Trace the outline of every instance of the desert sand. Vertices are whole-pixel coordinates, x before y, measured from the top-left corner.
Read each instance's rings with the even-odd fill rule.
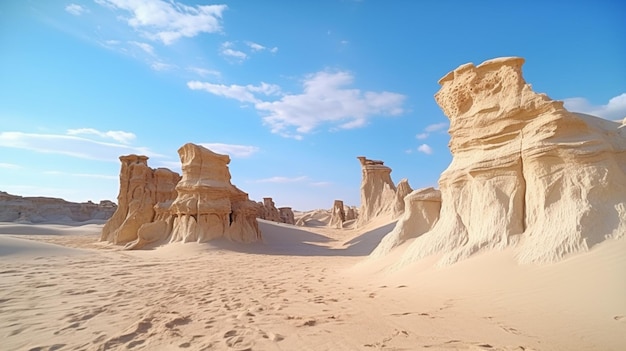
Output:
[[[550,265],[518,265],[511,250],[485,252],[448,267],[436,267],[437,254],[401,268],[394,264],[414,238],[379,260],[368,257],[386,233],[393,229],[395,222],[373,222],[360,229],[334,229],[328,226],[301,227],[259,220],[264,241],[245,245],[217,239],[208,243],[174,243],[137,251],[124,251],[120,246],[98,241],[103,224],[69,225],[0,223],[0,336],[3,350],[450,350],[626,350],[626,240],[608,240],[586,252]],[[324,211],[317,212],[320,224],[325,224]]]

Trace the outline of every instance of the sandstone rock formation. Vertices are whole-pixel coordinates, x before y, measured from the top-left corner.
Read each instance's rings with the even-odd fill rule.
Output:
[[[399,184],[399,190],[393,183],[390,175],[392,169],[384,165],[384,161],[371,160],[361,156],[357,157],[361,164],[362,173],[361,192],[361,204],[357,221],[357,226],[361,226],[378,217],[387,216],[392,219],[396,218],[402,214],[404,210],[404,196],[412,191],[407,180],[403,179]]]
[[[626,130],[622,124],[586,115],[571,113],[564,109],[562,102],[552,100],[544,94],[536,94],[522,77],[523,59],[514,57],[489,60],[477,66],[465,63],[439,80],[441,89],[434,97],[450,121],[450,148],[454,158],[439,180],[442,202],[440,217],[432,230],[416,239],[405,253],[404,263],[438,252],[445,252],[440,264],[454,263],[480,250],[499,249],[515,244],[519,262],[553,262],[570,253],[581,252],[604,240],[623,237],[626,230]]]
[[[123,244],[137,239],[137,234],[141,226],[154,220],[155,216],[155,205],[173,200],[176,196],[175,186],[181,177],[177,173],[161,167],[155,170],[147,166],[148,157],[139,155],[120,156],[121,165],[120,176],[120,188],[118,196],[118,208],[103,228],[100,241],[107,241],[117,244]],[[161,212],[164,205],[159,208]]]
[[[278,208],[280,216],[280,221],[283,223],[294,225],[295,223],[295,216],[293,211],[291,207],[282,207]]]
[[[383,238],[381,242],[371,254],[370,257],[381,257],[388,253],[394,248],[400,245],[409,239],[418,237],[432,228],[439,218],[441,206],[441,192],[431,187],[422,189],[415,190],[405,197],[404,200],[406,210],[397,223],[393,230]]]
[[[194,241],[201,242],[219,238],[226,238],[234,241],[245,242],[260,240],[261,236],[256,219],[258,212],[258,205],[248,199],[248,195],[230,183],[231,176],[228,167],[230,159],[227,155],[216,154],[205,148],[194,144],[185,144],[178,151],[182,164],[182,177],[176,173],[162,168],[153,170],[147,166],[147,157],[134,155],[120,157],[122,168],[120,175],[120,194],[118,198],[120,206],[115,214],[104,227],[101,239],[115,243],[128,243],[126,249],[138,249],[149,243],[166,240],[187,242]]]
[[[117,205],[110,201],[104,200],[97,204],[90,201],[82,203],[76,203],[67,201],[59,198],[41,197],[25,197],[9,194],[0,190],[0,222],[7,222],[33,223],[54,222],[83,222],[91,220],[106,220],[110,218],[116,210]]]
[[[331,210],[331,216],[329,226],[335,228],[339,229],[343,228],[343,223],[346,219],[346,214],[344,208],[344,204],[342,200],[335,200],[333,206]]]
[[[281,219],[279,210],[275,207],[275,203],[271,197],[265,197],[262,202],[258,203],[261,205],[259,214],[259,218],[262,219],[281,223]]]

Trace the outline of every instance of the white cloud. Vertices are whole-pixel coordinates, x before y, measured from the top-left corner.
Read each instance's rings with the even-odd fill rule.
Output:
[[[626,93],[623,93],[610,99],[606,105],[592,105],[587,99],[579,97],[564,99],[564,107],[571,112],[576,112],[588,114],[611,120],[625,119],[626,115]]]
[[[129,13],[130,17],[124,18],[130,26],[139,31],[150,40],[157,40],[168,45],[183,37],[194,37],[201,33],[215,33],[221,31],[222,12],[227,9],[227,5],[203,5],[189,6],[175,1],[151,0],[96,0],[97,3],[114,10],[122,10]]]
[[[117,141],[124,144],[128,144],[135,140],[136,136],[134,133],[122,131],[108,131],[104,132],[91,128],[82,128],[78,129],[71,129],[67,130],[67,135],[94,135],[98,136],[102,138],[109,138]]]
[[[261,101],[255,97],[255,93],[261,93],[265,95],[274,95],[279,93],[280,89],[278,86],[262,82],[261,85],[256,86],[250,85],[245,86],[237,85],[230,85],[230,86],[197,81],[191,81],[186,84],[191,90],[203,90],[215,95],[234,99],[243,102],[257,103]]]
[[[129,41],[129,44],[133,45],[139,48],[148,54],[152,56],[155,56],[154,47],[147,43],[140,42],[134,41]]]
[[[428,138],[429,134],[430,133],[420,133],[416,135],[416,138],[420,140],[422,140]]]
[[[199,67],[187,67],[188,71],[192,72],[204,77],[210,75],[218,77],[222,75],[219,71],[211,70]]]
[[[73,15],[78,16],[83,15],[81,14],[85,13],[89,12],[89,10],[82,6],[77,4],[71,3],[65,7],[65,11]]]
[[[12,170],[23,168],[20,166],[15,164],[7,163],[0,163],[0,169],[14,169]]]
[[[233,157],[237,157],[241,158],[248,157],[255,153],[259,151],[259,148],[255,146],[241,145],[233,144],[211,143],[200,143],[200,145],[216,153],[223,154],[227,154]]]
[[[363,92],[358,89],[352,89],[345,87],[353,83],[353,76],[347,72],[327,72],[323,71],[308,76],[303,83],[303,94],[284,95],[279,101],[265,101],[255,104],[256,109],[265,114],[264,122],[269,125],[273,133],[289,137],[297,137],[311,132],[320,125],[326,123],[336,125],[341,129],[350,129],[364,126],[372,116],[381,115],[399,115],[403,113],[402,105],[405,99],[404,95],[388,92]]]
[[[120,155],[135,154],[145,155],[153,157],[164,157],[154,152],[144,147],[131,146],[123,143],[111,143],[98,141],[74,135],[54,134],[43,134],[16,132],[0,132],[0,147],[5,147],[23,149],[41,153],[58,154],[79,158],[117,162]],[[129,137],[119,136],[124,134],[119,134],[114,137],[124,139]],[[86,134],[94,134],[89,132]]]
[[[79,173],[71,173],[59,171],[45,171],[44,174],[49,175],[69,176],[70,177],[92,178],[101,179],[118,180],[120,176],[110,175],[97,174]]]
[[[364,126],[372,116],[383,115],[399,115],[404,112],[402,105],[405,99],[404,95],[388,92],[363,92],[358,89],[347,88],[353,81],[352,75],[347,72],[327,72],[323,71],[308,76],[303,83],[303,94],[282,94],[279,86],[262,82],[259,86],[225,85],[194,81],[187,82],[187,86],[193,90],[203,90],[212,94],[255,104],[255,108],[264,115],[263,120],[270,127],[272,132],[285,137],[290,137],[300,140],[303,134],[311,132],[321,124],[332,124],[333,128],[350,129]],[[259,94],[280,96],[279,100],[272,101],[259,97]]]
[[[433,153],[433,149],[427,144],[421,144],[417,149],[418,151],[423,153],[429,155]]]
[[[424,128],[425,132],[431,133],[437,131],[442,130],[448,127],[448,123],[446,122],[441,122],[443,123],[439,123],[428,125],[425,129]]]
[[[233,49],[235,43],[231,42],[227,41],[227,42],[222,43],[220,47],[220,53],[228,58],[233,59],[239,62],[241,62],[248,58],[247,54],[241,51]]]
[[[309,178],[306,176],[294,177],[292,178],[280,176],[276,176],[270,178],[260,179],[253,182],[258,183],[291,183],[307,181]]]
[[[257,52],[267,50],[271,52],[271,53],[275,53],[279,50],[278,49],[277,47],[269,48],[257,43],[249,41],[245,42],[245,43],[252,51],[253,52]]]
[[[154,61],[156,62],[152,62],[150,66],[153,70],[158,71],[163,71],[170,70],[176,68],[176,65],[169,64],[159,61]]]

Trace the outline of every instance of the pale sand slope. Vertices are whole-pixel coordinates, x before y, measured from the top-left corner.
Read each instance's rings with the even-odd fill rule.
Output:
[[[174,244],[147,251],[126,251],[98,242],[100,226],[71,227],[1,224],[0,237],[0,350],[420,350],[626,350],[626,240],[608,241],[585,253],[550,266],[516,266],[510,251],[483,254],[446,268],[432,268],[438,257],[430,257],[395,272],[387,272],[407,245],[401,246],[379,262],[364,258],[394,225],[382,222],[370,225],[364,232],[300,227],[259,221],[266,242],[241,246],[222,241],[210,244]]]

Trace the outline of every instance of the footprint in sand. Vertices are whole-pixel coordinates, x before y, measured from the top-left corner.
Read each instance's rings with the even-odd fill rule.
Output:
[[[228,348],[238,351],[251,351],[254,344],[252,340],[247,339],[244,335],[241,335],[240,331],[234,329],[227,331],[224,335],[225,343]]]
[[[613,317],[613,319],[616,321],[626,322],[626,316],[621,315],[618,315]]]

